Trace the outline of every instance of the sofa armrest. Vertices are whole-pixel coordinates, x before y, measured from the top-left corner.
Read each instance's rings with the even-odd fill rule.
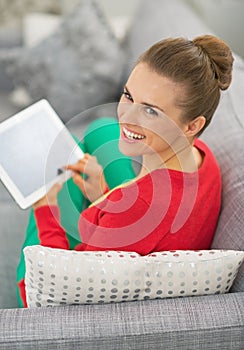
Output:
[[[1,309],[0,314],[0,349],[43,349],[60,349],[64,350],[77,349],[93,350],[140,349],[169,349],[194,350],[201,349],[216,350],[243,349],[244,339],[244,293],[231,293],[223,295],[216,295],[135,302],[119,303],[100,305],[84,305],[30,309]]]

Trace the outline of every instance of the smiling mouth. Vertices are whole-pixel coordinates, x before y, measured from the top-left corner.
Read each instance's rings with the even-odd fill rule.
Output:
[[[136,133],[133,132],[128,130],[127,128],[123,127],[122,130],[124,134],[128,139],[133,140],[141,140],[145,138],[145,136],[140,134]]]

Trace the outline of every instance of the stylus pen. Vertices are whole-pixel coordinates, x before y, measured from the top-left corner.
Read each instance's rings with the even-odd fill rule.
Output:
[[[62,168],[58,168],[57,171],[57,175],[60,175],[64,173],[64,170]]]

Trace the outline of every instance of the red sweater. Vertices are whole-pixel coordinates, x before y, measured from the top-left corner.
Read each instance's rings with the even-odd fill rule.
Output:
[[[155,251],[186,249],[194,250],[209,249],[212,241],[220,209],[221,193],[221,180],[219,168],[211,151],[202,141],[196,140],[195,145],[204,155],[204,161],[198,172],[188,173],[167,169],[158,169],[131,183],[108,192],[105,198],[97,202],[80,214],[79,229],[82,243],[76,246],[75,250],[114,250],[135,251],[142,255]],[[40,241],[42,245],[56,248],[69,249],[68,241],[64,230],[59,224],[59,208],[55,206],[44,206],[35,210],[35,215],[38,228]]]

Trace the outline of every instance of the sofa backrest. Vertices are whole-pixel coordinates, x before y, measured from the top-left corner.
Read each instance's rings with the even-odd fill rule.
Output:
[[[244,83],[244,63],[236,56],[236,62],[234,66],[233,82],[229,90],[223,93],[222,99],[211,124],[202,137],[210,146],[214,153],[220,166],[222,177],[223,186],[222,197],[222,208],[212,247],[216,249],[225,249],[244,250],[244,155],[244,93],[243,89]],[[244,266],[242,266],[232,290],[244,290]]]
[[[215,114],[213,121],[202,136],[213,151],[219,163],[221,169],[223,185],[222,204],[222,208],[220,217],[212,247],[218,249],[225,249],[244,250],[244,93],[243,89],[244,83],[244,62],[239,57],[235,56],[233,80],[231,87],[225,92],[223,92],[220,104]],[[125,79],[134,65],[139,55],[155,42],[167,37],[175,37],[179,36],[191,39],[199,35],[206,34],[214,34],[189,6],[186,1],[180,0],[153,0],[155,1],[142,0],[139,4],[137,12],[125,39],[125,45],[128,49],[128,55]],[[244,290],[244,266],[242,266],[232,290],[237,291]],[[146,29],[142,35],[142,27]]]

